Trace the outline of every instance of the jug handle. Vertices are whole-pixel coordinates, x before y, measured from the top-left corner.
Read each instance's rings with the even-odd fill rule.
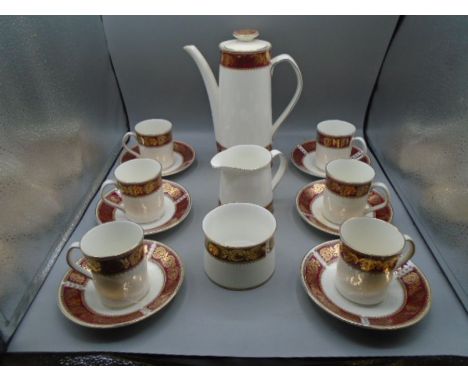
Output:
[[[279,156],[280,162],[279,166],[273,178],[272,183],[272,189],[274,190],[286,171],[288,162],[286,158],[283,153],[278,150],[274,149],[270,151],[270,152],[272,156],[272,160]]]
[[[303,81],[301,72],[296,62],[290,55],[286,54],[281,54],[271,59],[271,75],[273,75],[274,69],[276,65],[282,62],[288,62],[292,67],[296,75],[297,81],[297,85],[296,90],[292,98],[287,106],[276,120],[273,125],[273,130],[272,135],[274,135],[279,127],[290,113],[296,104],[301,94],[303,86]]]

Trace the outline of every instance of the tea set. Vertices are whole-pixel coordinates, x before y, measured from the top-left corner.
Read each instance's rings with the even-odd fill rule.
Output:
[[[374,182],[375,172],[371,166],[364,138],[355,137],[356,129],[349,121],[329,120],[318,123],[315,139],[296,146],[290,159],[298,169],[320,179],[306,185],[296,195],[296,209],[303,220],[316,229],[340,237],[313,247],[301,262],[300,277],[305,291],[318,306],[331,315],[353,325],[374,329],[397,329],[413,325],[424,317],[431,305],[431,294],[428,280],[411,260],[416,251],[414,241],[391,224],[393,213],[389,188],[381,182]],[[209,164],[219,173],[219,205],[204,217],[201,228],[204,236],[203,265],[208,278],[221,287],[234,290],[244,290],[257,287],[267,282],[275,271],[275,236],[277,224],[273,211],[274,190],[287,170],[288,161],[283,153],[272,147],[273,135],[293,109],[302,92],[302,76],[296,61],[284,53],[271,59],[271,43],[256,38],[260,35],[255,29],[234,31],[234,39],[220,43],[221,59],[218,83],[205,59],[194,45],[183,47],[195,62],[203,78],[209,98],[214,126],[217,151]],[[192,202],[188,191],[178,183],[162,178],[185,170],[194,162],[195,152],[189,144],[173,140],[173,123],[160,119],[151,119],[140,122],[122,138],[123,153],[111,179],[104,181],[101,187],[96,212],[97,225],[69,248],[65,258],[70,268],[59,287],[59,307],[66,317],[79,325],[95,328],[111,328],[132,324],[155,314],[176,296],[184,277],[183,263],[177,253],[163,243],[145,239],[145,235],[166,231],[183,222],[190,211]],[[296,91],[286,108],[273,123],[271,109],[271,80],[274,69],[280,62],[289,62],[296,75]],[[77,262],[72,258],[79,250],[83,256]],[[138,144],[132,147],[127,143],[133,137]],[[273,172],[273,163],[278,161],[277,169]]]

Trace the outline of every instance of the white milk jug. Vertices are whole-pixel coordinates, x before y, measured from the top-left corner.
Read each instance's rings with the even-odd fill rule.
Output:
[[[219,200],[220,204],[236,202],[246,202],[256,204],[266,208],[271,211],[273,207],[273,191],[286,171],[287,165],[287,160],[281,152],[277,150],[269,150],[257,145],[237,145],[220,152],[213,157],[211,161],[212,167],[220,170],[220,183]],[[271,162],[277,156],[280,160],[279,166],[273,177]]]

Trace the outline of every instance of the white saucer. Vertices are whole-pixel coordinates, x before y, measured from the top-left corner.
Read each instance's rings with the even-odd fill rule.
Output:
[[[311,140],[296,146],[293,150],[291,156],[291,160],[296,167],[303,172],[316,177],[323,178],[327,177],[325,171],[317,167],[315,159],[316,153],[316,141]],[[351,159],[355,156],[359,155],[363,152],[359,147],[353,145],[351,153],[352,154]],[[359,160],[367,164],[370,164],[370,159],[368,155],[365,155]]]
[[[431,294],[428,282],[424,275],[413,262],[409,262],[403,267],[395,271],[393,280],[390,285],[385,298],[381,303],[370,306],[359,305],[348,300],[339,293],[335,286],[336,265],[339,257],[339,240],[333,240],[321,244],[310,250],[304,258],[301,267],[301,279],[304,287],[310,298],[320,307],[328,313],[337,318],[348,323],[366,328],[383,330],[398,329],[412,325],[420,321],[427,313],[431,305]]]
[[[183,164],[184,160],[183,156],[179,153],[174,151],[173,156],[173,164],[168,167],[163,169],[163,176],[166,176],[172,174],[180,168]]]
[[[150,223],[138,223],[143,228],[145,235],[149,235],[154,234],[168,230],[181,223],[188,215],[191,209],[191,199],[187,190],[179,184],[163,178],[164,202],[164,213],[162,217]],[[96,219],[100,224],[112,221],[121,220],[129,220],[125,214],[120,210],[110,206],[99,199],[96,208]],[[105,194],[105,198],[115,203],[120,204],[122,200],[119,189],[114,189]]]
[[[316,154],[316,151],[312,151],[314,152],[307,153],[304,157],[302,162],[304,167],[308,170],[309,174],[313,175],[317,177],[323,178],[327,177],[325,171],[317,167],[315,158]]]
[[[181,286],[184,278],[184,269],[181,260],[175,251],[162,243],[150,240],[144,240],[144,248],[148,263],[148,273],[150,288],[148,292],[140,301],[125,308],[112,309],[103,305],[97,293],[92,280],[73,270],[69,270],[65,275],[59,287],[58,300],[59,308],[67,318],[79,325],[92,328],[107,329],[130,325],[145,319],[151,316],[162,309],[175,297]],[[87,268],[86,258],[82,258],[79,263],[82,267]]]
[[[174,175],[179,173],[183,171],[192,165],[195,159],[195,151],[193,147],[188,144],[181,141],[174,141],[174,148],[173,155],[174,161],[172,165],[167,168],[163,169],[162,174],[163,177]],[[135,155],[131,153],[124,150],[121,155],[120,162],[121,163],[125,162],[132,159],[135,159]],[[137,144],[136,146],[132,147],[132,151],[139,152],[139,148]]]
[[[311,201],[310,208],[313,214],[317,220],[325,226],[335,231],[339,231],[340,225],[332,222],[327,219],[323,214],[323,195],[319,195],[319,196]],[[375,213],[373,212],[370,212],[364,216],[371,217],[375,217]],[[369,207],[369,203],[365,206]]]
[[[165,224],[171,219],[175,212],[176,208],[174,201],[168,196],[164,194],[164,213],[162,217],[154,221],[147,223],[138,223],[144,230],[146,232],[152,232],[156,230]],[[126,215],[123,211],[117,209],[115,210],[114,219],[116,221],[131,221]]]
[[[337,236],[339,236],[339,230],[340,226],[331,222],[324,217],[322,212],[323,206],[323,193],[326,187],[325,184],[325,180],[318,180],[308,184],[301,189],[299,191],[296,197],[296,209],[303,220],[308,224],[321,231]],[[390,202],[386,206],[374,212],[369,213],[365,216],[374,217],[387,222],[391,222],[393,215],[393,210]],[[374,206],[384,202],[384,197],[376,191],[372,190],[368,198],[368,206]]]

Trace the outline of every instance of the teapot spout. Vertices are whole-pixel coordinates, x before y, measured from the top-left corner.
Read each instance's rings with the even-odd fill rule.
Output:
[[[215,128],[217,125],[218,117],[219,91],[217,82],[209,65],[206,60],[197,48],[193,45],[188,45],[183,48],[192,58],[195,62],[202,76],[208,94],[212,115],[213,121]]]

